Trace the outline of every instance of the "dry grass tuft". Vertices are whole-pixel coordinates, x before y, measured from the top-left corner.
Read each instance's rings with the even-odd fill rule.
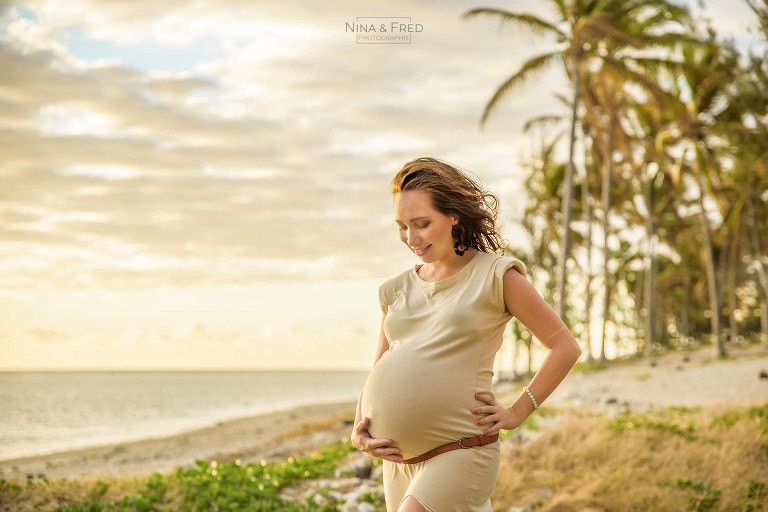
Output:
[[[133,495],[146,486],[146,478],[136,477],[109,478],[105,477],[92,476],[75,479],[61,478],[50,480],[31,480],[20,484],[21,489],[17,492],[10,492],[6,489],[0,490],[0,510],[11,510],[15,512],[43,510],[52,510],[72,504],[87,502],[90,496],[99,494],[101,500],[120,499],[126,495]]]
[[[623,415],[616,418],[600,417],[565,418],[552,430],[544,432],[521,451],[504,446],[498,481],[492,499],[495,510],[507,510],[515,506],[544,512],[597,511],[681,511],[689,510],[768,511],[768,403],[759,406],[710,409],[670,408],[663,412]]]

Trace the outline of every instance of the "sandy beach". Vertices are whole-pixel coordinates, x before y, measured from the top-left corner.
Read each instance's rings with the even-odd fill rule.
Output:
[[[154,472],[167,473],[179,466],[192,465],[196,459],[215,460],[239,459],[244,463],[263,460],[276,460],[312,452],[324,444],[345,438],[351,433],[355,402],[315,405],[219,423],[213,426],[175,435],[37,456],[25,457],[0,461],[0,477],[11,480],[37,478],[149,475]],[[746,348],[729,347],[729,360],[712,361],[712,350],[708,347],[692,352],[676,352],[653,358],[609,364],[609,368],[592,373],[571,372],[544,404],[557,409],[585,408],[625,408],[639,409],[672,405],[705,406],[724,404],[756,404],[768,401],[768,379],[760,378],[760,371],[768,371],[768,349],[754,345]],[[496,396],[504,403],[511,403],[519,392],[517,384],[503,383],[495,387]]]
[[[221,422],[215,425],[174,435],[42,455],[0,460],[0,478],[37,476],[43,474],[49,478],[62,477],[146,475],[156,472],[169,472],[179,466],[191,464],[197,459],[215,460],[239,458],[245,462],[265,460],[278,460],[296,453],[302,453],[342,437],[345,429],[351,432],[351,426],[345,426],[344,420],[354,420],[355,401],[315,405]]]
[[[742,347],[728,346],[728,358],[724,360],[714,360],[714,350],[707,346],[694,351],[674,352],[651,358],[609,363],[608,368],[594,373],[570,372],[563,381],[547,400],[548,405],[579,406],[588,405],[598,407],[615,403],[638,409],[676,405],[683,406],[751,405],[768,400],[768,379],[760,379],[760,370],[768,372],[768,349],[757,345]]]

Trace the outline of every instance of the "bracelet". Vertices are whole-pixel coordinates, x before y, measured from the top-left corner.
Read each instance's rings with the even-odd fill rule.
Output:
[[[535,410],[539,409],[536,401],[533,395],[526,385],[523,388],[529,396],[533,404]]]
[[[545,343],[547,341],[560,332],[567,327],[564,325],[557,331],[553,333],[544,340]]]

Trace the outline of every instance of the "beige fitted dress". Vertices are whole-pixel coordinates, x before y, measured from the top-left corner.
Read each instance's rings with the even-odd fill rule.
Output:
[[[386,314],[383,326],[390,347],[375,364],[368,377],[362,393],[361,408],[363,416],[370,418],[369,433],[374,438],[390,438],[406,460],[419,455],[437,446],[481,433],[491,424],[475,425],[478,418],[470,409],[485,404],[474,397],[478,393],[492,393],[493,360],[501,345],[505,326],[512,317],[505,309],[502,276],[512,266],[525,277],[525,265],[518,259],[479,251],[456,274],[435,282],[424,281],[417,273],[420,264],[381,284],[379,294],[382,311]],[[450,451],[416,464],[403,464],[384,461],[384,487],[387,512],[396,512],[403,499],[410,494],[429,512],[491,512],[490,496],[498,476],[500,448],[499,442],[483,446]]]

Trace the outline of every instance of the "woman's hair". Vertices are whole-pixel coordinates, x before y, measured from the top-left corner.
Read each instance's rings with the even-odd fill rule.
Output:
[[[460,244],[480,251],[503,254],[508,247],[502,238],[495,224],[498,214],[499,199],[493,194],[483,190],[477,181],[468,176],[469,171],[464,171],[437,159],[428,157],[421,157],[406,163],[391,181],[390,188],[393,195],[410,190],[421,190],[427,193],[434,208],[445,215],[456,215],[460,221],[452,227],[452,235]]]

